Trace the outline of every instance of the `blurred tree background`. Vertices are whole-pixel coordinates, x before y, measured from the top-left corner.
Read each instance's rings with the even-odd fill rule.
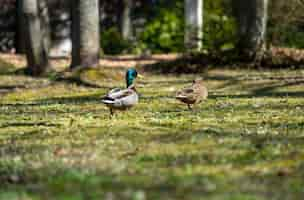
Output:
[[[304,7],[304,2],[300,0],[291,0],[287,1],[281,0],[272,1],[270,3],[270,7],[268,27],[268,39],[270,43],[275,46],[281,46],[297,48],[304,48],[304,15],[303,11]]]
[[[127,38],[122,35],[122,24],[124,9],[124,5],[126,1],[115,0],[113,1],[100,1],[101,46],[103,53],[110,54],[132,53],[139,54],[145,51],[155,53],[184,52],[184,0],[133,0],[129,7],[131,11],[129,36]],[[288,47],[301,48],[304,46],[303,15],[302,11],[304,7],[303,2],[299,0],[292,0],[288,1],[280,0],[273,0],[269,2],[269,14],[267,40],[269,45]],[[233,14],[231,3],[232,0],[204,0],[204,28],[203,49],[208,52],[215,52],[229,50],[234,48],[237,40],[235,20]],[[71,33],[70,28],[71,23],[70,6],[71,1],[48,0],[50,8],[51,34],[53,42],[51,55],[55,56],[66,55],[71,51],[71,42],[69,38]],[[17,5],[18,1],[14,0],[0,0],[1,5],[0,12],[0,50],[4,52],[12,52],[20,50],[20,40],[18,40],[18,22]]]

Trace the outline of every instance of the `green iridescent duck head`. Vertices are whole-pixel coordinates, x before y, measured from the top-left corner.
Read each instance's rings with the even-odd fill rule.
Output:
[[[135,68],[131,68],[127,70],[126,75],[126,83],[127,87],[128,87],[133,84],[135,79],[139,76],[140,76],[136,70]]]

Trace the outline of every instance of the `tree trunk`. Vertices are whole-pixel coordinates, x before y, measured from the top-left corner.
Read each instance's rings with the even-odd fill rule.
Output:
[[[122,5],[120,19],[120,26],[121,32],[123,39],[127,40],[131,40],[133,35],[132,32],[132,28],[131,13],[133,5],[133,0],[122,0]]]
[[[39,13],[40,23],[41,28],[40,29],[41,31],[43,44],[46,49],[47,53],[48,56],[49,54],[49,53],[51,45],[51,32],[50,19],[48,7],[48,0],[38,0],[38,9]]]
[[[96,66],[99,62],[100,41],[99,34],[100,34],[99,29],[99,11],[98,0],[74,0],[72,8],[72,61],[71,68],[79,67],[83,68]]]
[[[234,11],[238,25],[239,41],[237,47],[240,54],[245,60],[257,61],[261,59],[265,51],[266,47],[266,29],[267,25],[268,5],[268,0],[233,0]]]
[[[185,11],[184,9],[185,15],[185,48],[188,50],[193,51],[197,51],[201,50],[202,46],[203,28],[203,0],[185,0],[184,5],[185,3]]]
[[[20,53],[21,54],[26,53],[25,43],[24,34],[24,29],[25,25],[23,11],[23,0],[17,0],[16,3],[16,10],[17,8],[16,17],[16,30],[17,30],[15,39],[16,43],[16,53]]]
[[[47,70],[49,66],[48,57],[48,41],[50,40],[43,38],[47,35],[45,30],[41,30],[46,27],[46,21],[41,22],[39,14],[39,7],[38,0],[23,0],[23,11],[25,26],[24,35],[25,33],[26,58],[27,57],[28,72],[32,75],[37,76],[43,74]],[[42,11],[42,15],[46,14],[46,10]]]

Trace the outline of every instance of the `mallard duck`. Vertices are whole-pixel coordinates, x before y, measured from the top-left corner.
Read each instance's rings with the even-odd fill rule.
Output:
[[[102,103],[103,103],[108,107],[109,107],[111,115],[115,114],[114,113],[114,110],[126,110],[132,107],[138,103],[138,99],[139,99],[137,92],[135,88],[134,80],[139,76],[140,76],[134,68],[131,68],[127,70],[125,80],[126,78],[126,89],[115,88],[109,91],[102,99]]]
[[[184,103],[188,105],[189,110],[193,110],[192,109],[191,105],[200,103],[200,102],[208,97],[208,91],[201,78],[198,78],[194,80],[192,85],[189,87],[184,88],[178,91],[175,98]]]

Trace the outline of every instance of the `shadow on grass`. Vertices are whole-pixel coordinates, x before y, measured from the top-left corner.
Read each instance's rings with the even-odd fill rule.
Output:
[[[304,91],[302,92],[259,92],[251,94],[229,94],[221,95],[215,94],[217,95],[212,95],[212,94],[207,97],[209,98],[215,98],[213,99],[222,98],[238,99],[245,98],[249,98],[266,97],[278,98],[291,97],[304,97]]]
[[[194,56],[190,55],[177,58],[175,60],[167,61],[161,61],[156,63],[143,66],[143,71],[159,74],[182,74],[199,73],[204,72],[210,67],[208,67],[211,62],[212,58],[204,54],[203,54],[199,56]]]
[[[9,122],[11,123],[7,123],[0,125],[0,128],[17,127],[30,127],[37,126],[54,127],[58,127],[61,125],[52,123],[44,122],[36,122],[38,123],[30,122]]]
[[[125,57],[109,56],[104,56],[103,58],[110,61],[137,61],[135,62],[145,61],[162,62],[168,60],[165,58],[156,58],[152,56],[142,57],[144,56],[139,56],[133,57],[135,56],[129,57]]]
[[[37,106],[37,107],[42,106],[46,106],[54,104],[74,105],[79,105],[85,103],[101,103],[100,99],[100,95],[89,95],[87,96],[77,96],[63,97],[59,97],[47,98],[42,100],[38,100],[32,103],[4,103],[0,104],[0,106],[5,106],[15,108],[25,107],[30,106],[34,107]]]
[[[299,85],[304,85],[304,80],[296,80],[294,81],[288,82],[275,84],[273,85],[262,87],[255,90],[254,91],[255,94],[265,94],[271,92],[271,91],[280,87],[285,87]],[[297,93],[303,95],[304,91],[299,93]],[[304,77],[302,78],[304,79]]]
[[[98,85],[98,84],[90,82],[81,78],[79,75],[65,76],[61,74],[58,74],[56,78],[54,78],[53,82],[60,82],[70,84],[76,84],[77,86],[81,86],[91,88],[102,88],[102,86]]]

